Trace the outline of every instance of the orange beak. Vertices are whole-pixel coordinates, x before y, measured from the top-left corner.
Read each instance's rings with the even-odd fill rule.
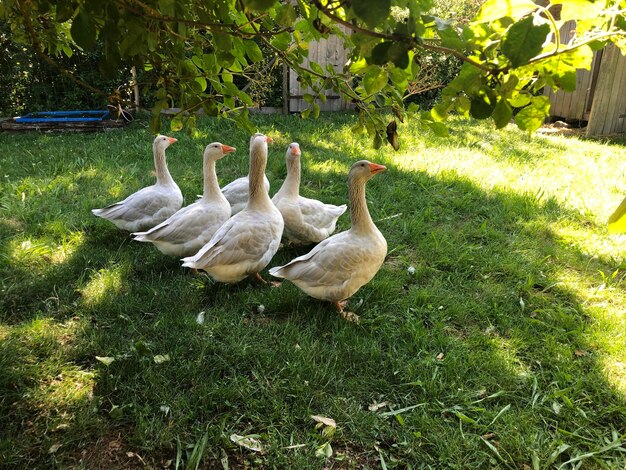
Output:
[[[370,163],[370,170],[371,174],[375,174],[386,170],[386,167],[383,165],[379,165],[374,163]]]
[[[266,141],[268,144],[273,142],[273,139],[271,137],[267,136],[266,137]]]
[[[227,153],[235,152],[237,148],[222,144],[222,150],[224,154],[229,154]]]
[[[167,137],[168,140],[170,144],[172,144],[178,141],[176,140],[178,139],[171,137]]]
[[[296,146],[292,148],[292,153],[297,156],[300,156],[301,154],[300,148],[297,146]]]

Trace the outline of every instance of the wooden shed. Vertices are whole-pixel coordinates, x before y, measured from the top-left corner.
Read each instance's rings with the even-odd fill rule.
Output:
[[[324,70],[327,65],[332,65],[334,69],[341,72],[347,61],[347,50],[344,46],[341,38],[331,34],[328,38],[323,38],[318,41],[313,41],[309,43],[309,49],[308,58],[305,59],[302,65],[306,68],[310,61],[317,62]],[[298,80],[297,74],[294,70],[290,69],[288,73],[288,96],[286,96],[288,104],[288,108],[285,112],[299,112],[311,106],[303,99],[304,93],[311,93],[311,90],[304,88]],[[325,90],[326,102],[316,101],[319,106],[321,111],[336,111],[348,109],[352,109],[353,105],[339,94],[331,90]],[[341,27],[345,30],[348,28]]]
[[[594,53],[591,70],[578,69],[577,73],[576,88],[574,92],[552,91],[551,87],[546,87],[545,94],[550,98],[551,106],[550,113],[552,117],[571,121],[586,122],[587,126],[586,132],[587,136],[596,136],[626,133],[626,56],[622,55],[616,46],[610,44],[603,49]],[[573,21],[565,23],[561,29],[561,38],[564,42],[575,34],[575,23]]]

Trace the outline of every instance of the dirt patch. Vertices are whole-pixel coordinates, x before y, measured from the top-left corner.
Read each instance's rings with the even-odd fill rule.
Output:
[[[108,435],[100,438],[94,443],[86,446],[82,450],[77,451],[72,463],[67,468],[87,468],[91,470],[115,470],[119,469],[130,470],[151,468],[158,469],[167,468],[168,460],[163,454],[155,453],[158,455],[142,455],[144,452],[138,449],[133,449],[125,440],[123,436],[123,432],[118,430],[117,434]]]

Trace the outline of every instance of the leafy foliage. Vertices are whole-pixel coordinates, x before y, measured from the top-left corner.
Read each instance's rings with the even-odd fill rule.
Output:
[[[550,110],[543,101],[531,98],[546,85],[571,91],[575,84],[575,69],[591,67],[592,51],[611,41],[624,49],[626,29],[623,0],[589,2],[585,0],[555,0],[539,5],[529,0],[487,0],[473,20],[465,24],[433,16],[431,1],[405,0],[328,0],[298,1],[297,5],[269,0],[203,2],[196,0],[122,0],[117,3],[67,0],[52,3],[44,0],[7,0],[0,9],[0,16],[10,23],[14,35],[33,45],[39,53],[57,57],[73,45],[88,49],[101,42],[105,52],[99,69],[110,74],[124,65],[137,64],[156,74],[152,128],[158,130],[160,110],[173,104],[187,111],[202,109],[209,115],[231,118],[247,131],[253,131],[246,108],[255,105],[251,95],[236,77],[262,78],[263,69],[257,65],[268,58],[264,49],[297,71],[302,84],[310,88],[310,107],[303,115],[318,114],[324,90],[331,88],[354,102],[361,117],[355,131],[367,131],[376,146],[381,142],[387,123],[381,112],[392,110],[402,117],[406,112],[420,117],[434,131],[452,110],[481,119],[493,118],[498,128],[505,124],[515,108],[522,108],[517,124],[531,132]],[[457,78],[446,87],[440,103],[430,116],[407,102],[407,90],[421,71],[421,57],[437,52],[465,62]],[[339,35],[350,52],[350,64],[339,71],[312,62],[304,66],[310,42],[331,34]],[[569,20],[577,20],[577,36],[566,44],[559,35],[560,25]],[[183,112],[176,125],[193,125],[194,120]]]

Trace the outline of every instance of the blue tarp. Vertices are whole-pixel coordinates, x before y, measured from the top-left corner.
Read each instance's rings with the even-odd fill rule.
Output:
[[[109,118],[109,110],[78,110],[76,111],[46,111],[29,113],[23,116],[15,118],[15,122],[19,123],[56,122],[78,122],[101,121]]]

